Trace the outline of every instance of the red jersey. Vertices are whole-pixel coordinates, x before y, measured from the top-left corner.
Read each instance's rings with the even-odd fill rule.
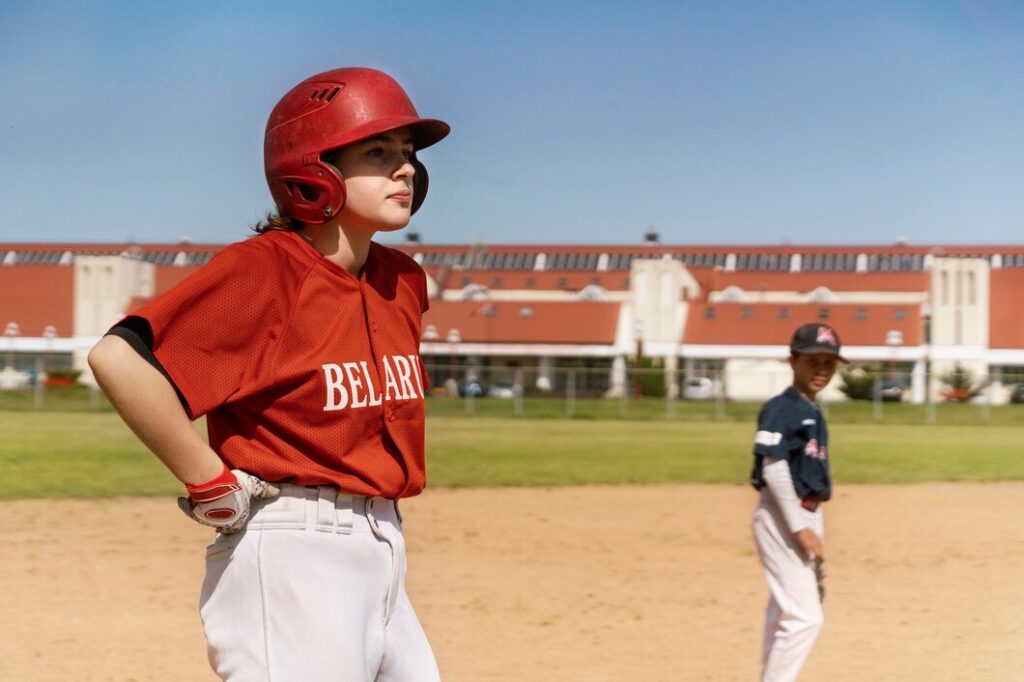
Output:
[[[359,279],[317,252],[295,232],[272,231],[225,248],[211,262],[132,314],[147,319],[153,331],[152,351],[180,391],[192,419],[206,414],[210,446],[232,467],[242,469],[269,481],[305,485],[333,485],[348,493],[396,498],[419,494],[425,485],[424,429],[426,377],[419,355],[421,316],[428,306],[425,274],[418,264],[405,254],[373,243]]]

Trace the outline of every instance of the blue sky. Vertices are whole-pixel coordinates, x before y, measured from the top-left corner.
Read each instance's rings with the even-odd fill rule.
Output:
[[[450,122],[452,136],[421,155],[431,172],[430,196],[410,227],[430,243],[638,243],[651,228],[667,243],[891,243],[902,237],[913,243],[1021,243],[1024,234],[1024,2],[652,2],[639,1],[407,2],[29,2],[7,0],[0,5],[0,179],[3,190],[0,241],[235,241],[272,205],[262,174],[262,136],[266,118],[279,96],[308,75],[337,66],[362,65],[387,70],[407,88],[421,114]]]

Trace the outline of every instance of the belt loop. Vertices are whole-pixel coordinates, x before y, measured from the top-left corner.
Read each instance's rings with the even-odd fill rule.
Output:
[[[373,512],[374,498],[368,496],[364,498],[364,512],[371,530],[376,538],[383,540],[386,540],[381,531]]]
[[[353,530],[354,518],[354,502],[356,498],[352,495],[340,491],[336,491],[336,495],[334,511],[334,516],[335,532],[343,534],[351,534]]]
[[[317,491],[316,520],[315,529],[321,531],[328,531],[333,532],[335,525],[335,513],[336,492],[331,488],[327,486],[318,486]]]
[[[311,531],[315,529],[316,523],[316,513],[318,502],[318,493],[317,488],[303,487],[299,489],[302,490],[305,527],[307,531]]]

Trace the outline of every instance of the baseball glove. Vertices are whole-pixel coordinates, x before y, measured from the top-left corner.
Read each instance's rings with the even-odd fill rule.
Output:
[[[823,603],[825,595],[825,590],[824,581],[826,574],[825,561],[816,559],[814,562],[814,570],[819,598],[819,601]]]

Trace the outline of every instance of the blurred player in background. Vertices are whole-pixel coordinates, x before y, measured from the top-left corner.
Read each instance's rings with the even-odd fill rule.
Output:
[[[829,383],[842,359],[838,334],[828,325],[811,323],[799,327],[791,338],[789,362],[793,372],[793,384],[782,393],[766,402],[759,413],[753,453],[754,459],[751,481],[760,494],[753,522],[753,533],[763,570],[771,594],[765,616],[762,661],[762,682],[795,681],[823,625],[824,527],[821,505],[831,497],[827,423],[814,399]]]

